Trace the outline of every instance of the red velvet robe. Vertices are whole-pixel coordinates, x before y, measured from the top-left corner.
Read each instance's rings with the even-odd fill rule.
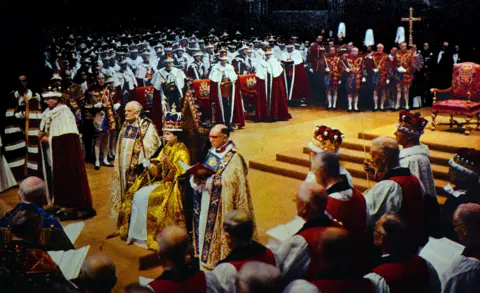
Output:
[[[55,205],[64,208],[73,208],[87,210],[93,210],[92,199],[87,177],[86,170],[77,127],[74,116],[70,109],[65,105],[61,104],[53,109],[47,109],[44,113],[40,127],[41,131],[49,134],[49,150],[51,158],[52,190],[48,190],[49,196],[49,200],[53,199]],[[42,157],[45,161],[48,154],[42,149]],[[47,178],[48,171],[44,165],[45,178]]]
[[[234,98],[235,98],[233,107],[233,111],[232,115],[233,115],[232,123],[233,123],[241,127],[245,127],[245,115],[244,113],[238,84],[234,83],[235,84],[234,91]],[[210,84],[210,97],[211,101],[215,102],[215,119],[216,123],[229,123],[224,121],[223,122],[221,105],[219,102],[218,83],[211,81]]]
[[[286,80],[287,76],[294,76],[293,87],[291,90],[291,95],[287,96],[290,100],[297,100],[310,97],[311,95],[306,73],[305,67],[303,62],[299,64],[295,65],[291,62],[283,62],[285,66],[284,79]],[[287,89],[287,93],[290,93],[290,89]]]
[[[385,263],[375,268],[372,272],[378,274],[385,280],[389,287],[391,293],[426,293],[430,292],[430,287],[428,267],[425,260],[419,256],[413,256],[412,258],[406,261],[391,262]]]
[[[229,255],[223,260],[218,263],[229,263],[233,265],[238,272],[246,263],[253,261],[257,261],[265,263],[276,267],[276,260],[274,255],[272,251],[266,247],[257,242],[253,241],[247,245],[243,247],[239,247],[231,251]]]
[[[291,118],[291,116],[288,111],[287,99],[286,94],[285,85],[283,75],[281,75],[272,79],[271,94],[271,101],[270,112],[268,105],[268,99],[266,89],[266,81],[257,77],[257,94],[256,109],[255,113],[256,121],[287,120]]]
[[[328,279],[318,280],[310,282],[317,287],[321,293],[353,293],[351,292],[360,293],[375,293],[376,291],[374,286],[369,280],[365,279],[344,280]]]

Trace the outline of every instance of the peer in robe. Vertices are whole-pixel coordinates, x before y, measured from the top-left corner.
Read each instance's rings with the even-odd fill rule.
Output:
[[[296,200],[297,208],[297,215],[303,218],[306,222],[300,230],[292,237],[282,242],[279,248],[274,250],[284,281],[288,283],[296,279],[301,278],[308,280],[315,280],[318,272],[320,271],[321,255],[319,251],[315,249],[318,245],[321,238],[325,230],[329,227],[338,227],[344,229],[340,224],[327,215],[325,210],[328,202],[328,195],[325,187],[315,183],[307,183],[303,182],[300,186]]]
[[[126,198],[126,193],[135,182],[139,175],[148,164],[152,156],[158,149],[162,145],[156,129],[150,119],[146,118],[142,115],[142,107],[137,101],[131,101],[125,107],[125,121],[119,133],[114,166],[113,178],[111,186],[110,201],[110,218],[118,219],[118,214]]]
[[[472,293],[480,291],[480,235],[478,232],[480,229],[480,204],[468,203],[466,204],[461,204],[454,213],[453,222],[460,244],[464,245],[463,257],[460,263],[454,267],[442,285],[443,289],[443,292],[448,293],[460,292],[465,293]]]
[[[265,53],[265,59],[261,58],[257,58],[256,73],[257,84],[256,84],[258,96],[257,99],[257,103],[255,111],[256,121],[272,122],[280,120],[287,120],[291,118],[291,116],[288,112],[287,100],[286,96],[284,79],[282,73],[284,72],[280,62],[272,56],[273,53],[271,48],[267,46]]]
[[[454,227],[452,221],[455,210],[462,204],[467,203],[475,203],[480,204],[480,198],[479,194],[480,186],[480,151],[470,148],[458,148],[453,157],[449,161],[450,168],[449,171],[449,179],[450,183],[445,186],[444,189],[447,193],[447,199],[442,209],[441,219],[442,235],[456,241],[458,234],[454,231]]]
[[[182,198],[182,192],[180,188],[179,177],[186,172],[181,164],[190,165],[190,156],[189,151],[183,142],[183,134],[184,120],[182,114],[175,112],[175,105],[171,112],[167,112],[163,132],[165,145],[157,156],[153,158],[126,193],[126,198],[122,206],[117,224],[120,237],[130,243],[135,243],[153,250],[158,250],[156,236],[164,227],[173,225],[185,228],[186,226]]]
[[[334,227],[329,227],[324,232],[319,242],[319,246],[315,248],[321,256],[318,274],[315,279],[309,282],[305,280],[295,280],[289,284],[283,293],[306,293],[313,292],[318,293],[322,292],[341,293],[357,292],[360,293],[375,293],[374,283],[369,280],[357,275],[353,272],[351,263],[353,254],[355,253],[353,249],[356,244],[345,229]]]
[[[307,79],[306,72],[304,66],[304,61],[300,52],[296,50],[293,44],[288,44],[285,51],[282,53],[281,62],[284,69],[283,73],[285,82],[287,98],[288,101],[294,100],[303,103],[306,99],[310,97],[310,90]]]
[[[219,262],[213,272],[226,291],[231,291],[230,289],[235,287],[235,282],[237,274],[245,264],[254,261],[262,262],[276,267],[277,262],[273,253],[270,249],[252,239],[254,231],[253,220],[243,211],[234,210],[226,214],[224,222],[224,228],[228,244],[231,251],[228,256]]]
[[[251,217],[254,224],[254,239],[256,239],[256,229],[253,206],[247,175],[248,171],[246,162],[233,143],[229,138],[229,130],[226,125],[219,124],[212,128],[209,135],[209,139],[212,146],[203,164],[214,170],[215,174],[208,177],[195,175],[191,177],[190,183],[195,192],[194,199],[194,243],[195,255],[199,255],[201,266],[206,269],[213,269],[218,262],[228,256],[230,252],[224,227],[225,216],[229,211],[236,210],[244,211]]]
[[[64,104],[61,88],[53,85],[48,86],[47,91],[42,94],[44,101],[48,108],[44,111],[38,136],[41,146],[41,152],[43,168],[43,178],[45,178],[47,183],[47,203],[58,208],[57,216],[61,220],[71,220],[81,218],[89,218],[96,215],[93,205],[80,139],[75,117],[69,107]]]
[[[13,236],[13,241],[0,247],[0,271],[3,269],[10,272],[7,283],[2,282],[2,286],[1,291],[6,293],[21,292],[67,292],[73,288],[61,273],[60,269],[40,243],[42,222],[42,216],[33,205],[26,205],[15,212],[12,216],[10,225]]]
[[[205,293],[218,293],[223,292],[221,287],[217,279],[213,273],[200,270],[198,259],[187,259],[189,247],[189,239],[186,230],[177,226],[168,226],[160,232],[157,239],[158,245],[158,253],[161,258],[161,264],[164,269],[163,274],[147,285],[154,292],[174,292]]]
[[[402,146],[399,157],[401,167],[409,168],[410,172],[417,177],[425,189],[425,207],[426,211],[427,229],[432,236],[439,236],[439,224],[440,210],[436,195],[435,184],[429,157],[429,151],[428,146],[420,143],[420,139],[428,122],[427,120],[420,116],[420,113],[412,113],[402,110],[399,114],[399,121],[397,124],[397,131],[394,133],[397,143]]]
[[[330,152],[334,153],[338,155],[340,152],[340,146],[343,140],[344,135],[340,130],[330,127],[326,125],[315,125],[315,129],[311,140],[308,144],[310,151],[310,161],[318,154],[324,152]],[[339,168],[339,173],[344,176],[349,185],[353,187],[352,176],[344,167],[340,165]],[[320,184],[322,182],[318,182],[312,169],[311,171],[308,172],[305,182],[314,183]]]
[[[385,214],[375,223],[374,236],[374,242],[376,246],[380,248],[382,254],[375,265],[374,269],[364,277],[374,282],[376,288],[376,292],[426,292],[437,293],[441,292],[441,286],[438,274],[434,267],[428,261],[417,255],[417,242],[408,225],[399,214]]]
[[[64,231],[62,226],[55,216],[42,209],[43,205],[46,200],[45,196],[46,190],[46,185],[44,181],[37,177],[27,177],[20,185],[17,193],[20,200],[13,209],[5,213],[0,219],[0,247],[12,241],[12,232],[10,226],[13,215],[18,211],[31,206],[35,208],[42,218],[41,237],[41,243],[47,250],[65,250],[74,249],[74,247]]]
[[[1,193],[17,185],[17,182],[3,153],[1,150],[3,148],[3,144],[0,136],[0,193]]]
[[[423,246],[426,242],[428,238],[425,227],[425,215],[424,192],[423,187],[417,177],[411,174],[409,169],[400,166],[399,157],[400,152],[398,143],[393,139],[385,136],[381,136],[373,140],[370,150],[372,161],[371,163],[366,163],[366,169],[371,171],[372,169],[374,178],[380,180],[365,195],[367,207],[367,222],[370,227],[374,227],[375,223],[385,214],[390,213],[397,213],[404,218],[407,224],[412,230],[413,236],[416,241],[418,246]]]

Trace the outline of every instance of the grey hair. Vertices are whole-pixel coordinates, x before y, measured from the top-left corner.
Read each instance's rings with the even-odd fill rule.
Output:
[[[395,139],[385,136],[381,136],[379,137],[374,139],[371,143],[371,149],[383,153],[385,157],[390,162],[397,162],[399,161],[399,157],[400,151],[399,146]]]
[[[253,293],[276,292],[278,291],[280,285],[281,275],[279,269],[274,266],[264,263],[256,261],[252,261],[247,263],[243,266],[238,274],[237,279],[237,283],[240,289],[247,293]]]
[[[313,157],[311,164],[311,169],[314,170],[322,170],[332,177],[336,177],[340,176],[340,167],[339,158],[338,154],[330,152],[320,152]]]
[[[31,176],[26,178],[19,186],[19,195],[22,201],[26,201],[42,206],[45,197],[46,191],[46,187],[45,182],[41,179],[35,176]]]
[[[456,216],[464,223],[468,230],[473,232],[475,232],[471,234],[475,234],[480,228],[480,205],[475,203],[465,203],[467,204],[462,204],[458,206],[459,207],[455,210],[454,215]],[[480,236],[476,236],[479,237],[480,239]]]
[[[234,238],[242,242],[247,242],[252,239],[254,227],[252,218],[248,214],[243,211],[238,210],[234,210],[228,213],[227,213],[224,219],[224,230],[230,234]]]
[[[143,106],[137,101],[131,101],[127,103],[125,107],[127,107],[129,105],[133,105],[136,112],[140,112],[143,108]]]

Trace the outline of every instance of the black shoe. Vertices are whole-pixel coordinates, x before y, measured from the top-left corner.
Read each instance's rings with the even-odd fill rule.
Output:
[[[360,110],[358,109],[354,109],[354,112],[360,112]]]
[[[99,170],[100,169],[100,165],[97,165],[95,162],[95,167],[94,168],[95,170]]]
[[[374,108],[373,110],[372,108],[372,112],[377,112],[378,109]]]
[[[348,109],[347,112],[352,112],[352,109]]]

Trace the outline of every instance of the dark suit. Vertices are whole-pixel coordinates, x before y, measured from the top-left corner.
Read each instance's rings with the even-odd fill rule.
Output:
[[[441,89],[445,89],[451,86],[451,82],[453,69],[453,59],[452,54],[449,49],[445,50],[446,51],[441,50],[435,53],[433,57],[432,56],[433,71],[435,75],[434,78],[434,86]]]

